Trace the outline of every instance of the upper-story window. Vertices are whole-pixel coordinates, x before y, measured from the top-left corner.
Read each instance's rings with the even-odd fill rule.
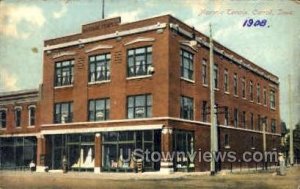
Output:
[[[207,105],[207,101],[202,101],[202,120],[203,122],[207,122],[207,117],[208,111],[207,113],[208,110]]]
[[[7,113],[6,110],[0,110],[0,128],[6,128],[7,117]]]
[[[128,77],[132,77],[139,76],[148,75],[149,73],[149,69],[152,65],[152,47],[143,47],[141,48],[131,49],[127,51],[127,64],[128,68],[127,69]]]
[[[234,127],[238,127],[238,109],[235,108],[234,111]]]
[[[186,79],[193,80],[194,78],[194,71],[193,58],[193,54],[187,51],[183,50],[180,51],[181,62],[180,60],[181,72],[181,77],[185,78]]]
[[[276,121],[277,120],[273,119],[271,121],[271,132],[274,133],[276,132]]]
[[[218,85],[219,76],[218,65],[216,64],[214,64],[213,76],[214,88],[217,89],[219,84]]]
[[[249,87],[250,92],[249,90],[250,96],[250,100],[253,101],[253,83],[254,82],[250,81],[250,89]]]
[[[270,90],[270,107],[273,109],[275,109],[276,105],[275,96],[275,91],[274,90]]]
[[[261,130],[261,116],[259,115],[257,115],[257,129],[260,130]]]
[[[74,80],[73,76],[74,70],[74,60],[65,60],[67,61],[57,62],[55,64],[55,86],[64,86],[73,84],[73,80]]]
[[[29,113],[29,126],[34,126],[35,125],[36,113],[36,108],[32,106],[31,105],[28,109]]]
[[[225,92],[229,92],[229,82],[227,81],[229,81],[228,77],[229,78],[228,74],[228,70],[226,68],[224,71],[224,90]]]
[[[181,96],[180,101],[180,117],[184,119],[186,119],[193,120],[194,118],[194,109],[193,98],[185,97],[186,96]]]
[[[257,103],[261,103],[261,101],[260,94],[261,96],[260,84],[257,84]]]
[[[230,108],[226,107],[224,109],[224,124],[225,126],[229,125],[229,109]]]
[[[234,75],[234,95],[237,96],[238,94],[238,77],[236,73]]]
[[[93,82],[100,81],[110,80],[110,70],[111,54],[107,53],[109,54],[104,54],[92,56],[89,57],[89,82]]]
[[[254,129],[254,115],[252,112],[250,115],[250,125],[251,129]]]
[[[202,61],[202,83],[203,85],[207,85],[208,84],[207,73],[207,61],[208,60],[204,59]]]
[[[108,98],[104,98],[106,99],[89,100],[89,121],[94,121],[107,120],[109,119],[110,109],[110,99]]]
[[[143,95],[129,96],[127,99],[127,116],[129,119],[138,118],[145,118],[152,117],[152,95],[148,94]]]
[[[242,98],[246,98],[246,82],[245,78],[242,78]]]
[[[242,127],[246,128],[246,121],[247,123],[246,117],[246,113],[244,110],[242,113]]]
[[[72,122],[73,118],[73,103],[71,102],[64,102],[62,103],[56,103],[54,109],[54,123],[65,123]]]
[[[15,126],[18,127],[22,126],[21,125],[21,113],[22,109],[20,107],[16,107],[14,113]]]
[[[265,87],[263,90],[263,102],[266,107],[267,105],[267,92]]]

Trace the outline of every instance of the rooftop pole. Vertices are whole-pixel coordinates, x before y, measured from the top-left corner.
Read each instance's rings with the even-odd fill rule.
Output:
[[[105,7],[104,3],[104,0],[102,0],[102,19],[104,19],[104,14],[105,16],[104,10],[104,5]]]
[[[216,166],[215,157],[217,149],[217,136],[216,138],[217,133],[215,119],[215,114],[216,116],[215,109],[215,103],[214,84],[213,71],[214,67],[213,50],[212,28],[211,24],[210,23],[209,28],[210,26],[210,56],[209,60],[210,64],[210,113],[211,131],[210,129],[211,135],[210,134],[211,140],[211,145],[210,143],[211,154],[211,158],[210,167],[211,175],[214,175],[216,171]]]

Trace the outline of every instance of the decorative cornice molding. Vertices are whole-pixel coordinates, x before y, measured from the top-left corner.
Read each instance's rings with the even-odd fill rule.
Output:
[[[137,38],[136,38],[124,44],[124,46],[130,45],[135,43],[144,42],[151,42],[155,41],[155,38],[143,37],[139,37]]]
[[[107,45],[102,44],[98,45],[89,49],[88,48],[85,52],[87,53],[98,50],[103,49],[111,49],[114,47],[111,45]]]

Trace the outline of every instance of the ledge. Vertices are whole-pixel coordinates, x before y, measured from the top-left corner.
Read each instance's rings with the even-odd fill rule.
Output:
[[[194,82],[196,81],[192,80],[182,77],[180,77],[180,79],[191,83],[196,83]]]
[[[58,89],[69,88],[73,87],[73,84],[71,85],[58,86],[54,87],[54,89]]]
[[[110,80],[102,80],[104,81],[100,81],[88,82],[88,85],[94,85],[106,83],[110,83],[112,81]]]
[[[149,78],[153,76],[151,75],[141,75],[143,76],[139,76],[127,77],[126,80],[131,80],[138,79]]]

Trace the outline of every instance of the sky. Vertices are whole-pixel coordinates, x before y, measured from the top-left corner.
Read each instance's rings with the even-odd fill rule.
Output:
[[[300,121],[300,12],[300,0],[293,0],[184,0],[105,0],[105,18],[120,16],[123,23],[136,21],[142,19],[165,14],[171,14],[195,28],[201,32],[208,35],[210,22],[213,27],[213,38],[225,46],[279,77],[280,85],[280,108],[281,118],[289,127],[288,86],[288,75],[291,74],[292,122],[292,126]],[[50,39],[81,32],[81,25],[100,20],[102,15],[101,0],[4,0],[0,0],[0,92],[37,88],[42,81],[42,64],[43,40]],[[267,24],[263,27],[242,27],[246,19],[262,20],[266,18]]]

